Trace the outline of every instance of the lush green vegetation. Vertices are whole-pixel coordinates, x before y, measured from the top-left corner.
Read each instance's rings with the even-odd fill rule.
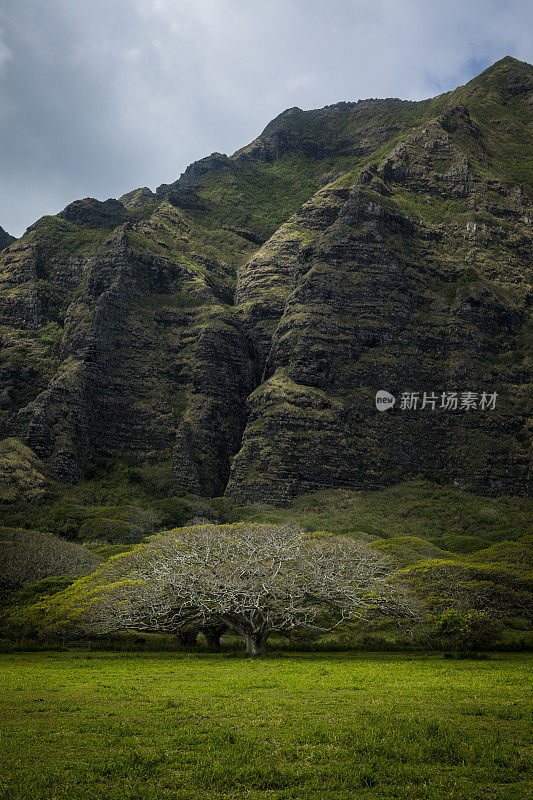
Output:
[[[431,539],[450,535],[475,536],[491,541],[520,537],[530,532],[533,501],[525,498],[489,498],[419,479],[404,482],[383,490],[358,492],[347,490],[330,490],[304,495],[295,499],[289,508],[272,510],[261,507],[243,510],[242,514],[247,518],[255,516],[265,521],[277,519],[294,520],[309,530],[328,529],[333,532],[346,534],[365,533],[385,538],[408,535]]]
[[[103,462],[88,480],[76,486],[60,486],[47,502],[4,505],[3,518],[8,525],[53,533],[84,544],[101,558],[109,558],[156,532],[200,521],[223,524],[237,521],[295,523],[310,531],[324,530],[363,539],[391,558],[400,579],[424,601],[430,614],[436,616],[453,607],[465,612],[482,612],[488,607],[497,610],[497,623],[485,638],[484,645],[514,648],[531,642],[527,610],[531,604],[531,522],[533,501],[525,498],[487,498],[419,479],[377,491],[330,490],[301,496],[284,509],[265,505],[240,506],[226,498],[211,499],[179,494],[173,487],[170,466],[143,467],[132,463]],[[424,644],[440,647],[448,644],[435,639],[436,623],[429,618],[410,639],[396,630],[383,629],[335,635],[323,644],[315,642],[313,646],[372,646],[393,648]],[[8,594],[2,602],[6,610],[3,636],[19,638],[34,631],[33,619],[28,629],[27,610],[37,599],[55,592],[55,587],[36,585],[33,594]]]
[[[321,798],[390,798],[478,800],[526,797],[528,782],[529,713],[526,697],[531,674],[526,656],[498,656],[483,661],[445,660],[441,657],[327,654],[274,656],[260,662],[221,656],[161,654],[122,655],[78,653],[1,655],[3,757],[0,797],[21,800],[135,799],[166,798]]]
[[[516,540],[530,533],[533,500],[519,497],[485,497],[422,479],[405,481],[392,487],[376,491],[326,490],[297,497],[287,508],[276,508],[263,504],[241,506],[227,498],[207,499],[181,493],[175,486],[170,463],[151,466],[138,465],[134,459],[120,462],[103,461],[93,469],[90,478],[77,485],[58,485],[53,487],[45,503],[13,504],[2,509],[3,524],[50,532],[80,540],[92,539],[87,527],[80,531],[86,520],[107,519],[134,522],[132,508],[155,512],[159,519],[158,528],[163,529],[185,524],[194,517],[201,516],[213,522],[225,523],[238,521],[293,522],[310,531],[326,529],[334,533],[384,538],[412,536],[430,540],[441,550],[466,553],[506,539]],[[177,411],[184,398],[176,397]]]

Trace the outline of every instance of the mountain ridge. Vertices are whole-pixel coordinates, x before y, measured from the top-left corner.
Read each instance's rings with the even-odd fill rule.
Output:
[[[59,480],[76,481],[100,458],[130,458],[170,473],[176,487],[208,496],[226,493],[239,500],[285,503],[302,492],[333,488],[377,488],[420,474],[488,494],[528,493],[528,312],[531,302],[531,162],[523,139],[529,127],[533,67],[506,57],[460,88],[426,101],[373,100],[334,104],[315,111],[285,110],[254,141],[230,156],[215,153],[189,166],[176,182],[130,191],[118,201],[77,200],[55,217],[43,217],[2,254],[0,297],[2,435],[21,440]],[[495,389],[501,402],[495,414],[377,412],[373,403],[375,391],[480,391]]]

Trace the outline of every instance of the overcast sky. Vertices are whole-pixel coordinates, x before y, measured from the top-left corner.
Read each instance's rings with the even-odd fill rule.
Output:
[[[428,98],[463,83],[506,54],[532,62],[533,2],[527,0],[199,0],[0,0],[0,225],[16,236],[43,214],[57,212],[72,200],[83,197],[114,198],[133,188],[174,181],[190,162],[214,151],[230,153],[252,140],[274,116],[289,107],[314,108],[344,100],[391,96],[413,99]]]

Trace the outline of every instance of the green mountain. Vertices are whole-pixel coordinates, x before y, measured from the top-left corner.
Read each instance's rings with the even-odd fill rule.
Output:
[[[283,504],[307,491],[384,488],[418,476],[485,495],[526,495],[529,485],[528,399],[531,391],[531,233],[533,186],[531,135],[533,67],[506,57],[465,85],[433,99],[417,102],[393,99],[344,102],[313,111],[290,108],[271,122],[257,139],[230,157],[217,152],[189,166],[180,178],[155,190],[137,189],[115,201],[78,200],[57,215],[43,217],[0,255],[0,434],[6,439],[0,452],[3,503],[40,502],[48,487],[68,498],[69,485],[128,468],[157,495],[162,491]],[[373,402],[378,389],[394,394],[397,403],[384,413]],[[441,408],[442,393],[457,392],[465,408]],[[402,395],[420,393],[417,409],[402,408]],[[467,408],[465,392],[472,392],[477,408]]]

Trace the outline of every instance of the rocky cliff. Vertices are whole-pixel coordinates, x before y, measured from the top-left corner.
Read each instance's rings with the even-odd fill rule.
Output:
[[[54,217],[43,217],[0,255],[0,399],[2,436],[22,442],[26,460],[34,454],[52,478],[77,482],[99,459],[128,460],[171,472],[176,486],[195,493],[283,503],[295,495],[322,488],[373,488],[418,475],[488,494],[524,494],[529,490],[528,403],[531,387],[531,239],[532,205],[531,118],[533,67],[507,57],[464,86],[428,101],[374,100],[338,104],[314,111],[288,110],[275,119],[255,141],[230,157],[216,153],[190,166],[178,180],[155,190],[140,188],[114,201],[79,200]],[[378,412],[373,399],[380,389],[398,398],[391,410]],[[440,407],[455,391],[459,407]]]

